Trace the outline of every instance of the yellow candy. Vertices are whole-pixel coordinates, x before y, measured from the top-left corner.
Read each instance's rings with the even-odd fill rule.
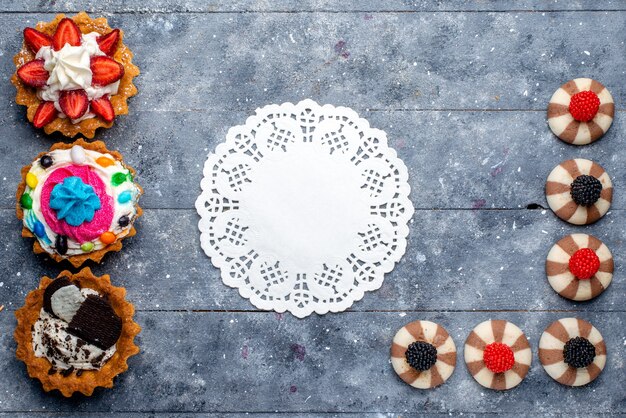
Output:
[[[33,173],[29,172],[26,176],[26,184],[32,189],[33,189],[37,186],[38,182],[38,180],[36,176]]]
[[[114,164],[114,161],[111,159],[103,156],[96,159],[96,162],[103,167],[107,167]]]

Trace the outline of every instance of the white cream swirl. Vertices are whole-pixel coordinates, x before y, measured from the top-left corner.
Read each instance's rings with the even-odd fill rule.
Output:
[[[32,334],[32,345],[36,357],[45,357],[51,364],[54,369],[65,370],[72,367],[79,370],[97,370],[112,357],[116,350],[116,344],[105,351],[94,345],[90,344],[67,332],[68,323],[52,316],[42,308],[39,319],[34,323]],[[99,295],[92,289],[85,288],[80,290],[84,297],[90,294]]]
[[[51,46],[41,47],[35,58],[44,60],[44,67],[50,74],[47,81],[47,85],[38,90],[38,95],[41,100],[54,102],[56,108],[59,113],[59,117],[65,118],[66,116],[61,109],[58,101],[61,90],[69,90],[84,89],[90,101],[106,95],[112,95],[117,94],[120,81],[101,87],[92,87],[92,72],[90,66],[90,60],[92,56],[99,56],[106,55],[100,50],[97,40],[99,33],[82,34],[82,44],[78,46],[65,45],[61,50],[55,51]],[[96,116],[89,110],[80,118],[71,121],[76,123]]]

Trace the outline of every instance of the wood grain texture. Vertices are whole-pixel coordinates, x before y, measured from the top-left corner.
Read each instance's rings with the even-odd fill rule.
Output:
[[[6,82],[0,85],[0,256],[0,366],[0,417],[53,416],[186,417],[233,417],[248,416],[345,417],[483,415],[544,416],[625,414],[626,285],[623,279],[626,197],[621,183],[626,173],[623,157],[626,50],[623,31],[626,26],[626,3],[619,1],[466,0],[409,2],[401,0],[376,1],[280,0],[269,2],[181,0],[90,0],[40,1],[0,3],[0,71]],[[68,400],[44,392],[15,358],[13,314],[42,275],[54,275],[64,268],[31,253],[32,241],[21,239],[13,208],[20,167],[62,137],[47,137],[26,123],[24,109],[13,103],[14,91],[8,80],[14,69],[10,59],[22,43],[22,29],[57,13],[83,10],[105,15],[113,27],[121,27],[143,74],[136,80],[140,95],[130,100],[130,115],[118,118],[113,128],[96,134],[138,170],[137,180],[147,191],[140,202],[147,211],[137,224],[138,235],[126,241],[123,252],[108,255],[102,265],[92,266],[96,274],[109,273],[116,285],[126,287],[143,330],[138,340],[143,352],[130,360],[130,370],[116,380],[116,388]],[[304,99],[352,107],[374,127],[387,131],[389,142],[408,166],[412,201],[417,210],[411,222],[406,255],[376,292],[369,293],[347,313],[297,318],[259,311],[224,284],[199,246],[198,217],[193,208],[206,156],[223,140],[229,127],[242,123],[258,106]],[[534,360],[526,380],[513,391],[499,393],[479,387],[460,361],[449,381],[432,391],[418,391],[400,382],[389,363],[389,346],[396,329],[417,318],[441,323],[450,333],[462,358],[463,343],[473,326],[489,318],[513,321],[529,336]],[[550,380],[536,358],[539,336],[548,323],[570,315],[590,320],[606,338],[609,363],[593,384],[574,390]],[[546,254],[557,239],[574,232],[592,233],[606,243],[615,258],[616,274],[609,289],[592,302],[576,303],[560,298],[548,285],[544,269]],[[561,160],[586,157],[604,166],[616,186],[612,209],[599,223],[583,228],[560,222],[546,207],[544,187],[547,175]],[[546,106],[552,94],[565,80],[589,76],[608,86],[617,104],[614,124],[602,139],[586,147],[569,146],[552,135],[546,123]]]

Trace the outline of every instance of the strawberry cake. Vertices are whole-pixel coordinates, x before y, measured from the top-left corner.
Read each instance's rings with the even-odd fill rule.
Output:
[[[614,101],[608,89],[596,80],[585,78],[577,78],[564,84],[553,94],[548,106],[547,115],[550,128],[555,135],[565,142],[576,145],[583,145],[591,143],[597,140],[608,130],[612,123],[615,110]]]
[[[11,80],[18,90],[16,98],[18,104],[27,106],[27,116],[36,128],[43,128],[48,135],[56,130],[69,137],[81,134],[92,139],[98,127],[111,127],[116,116],[128,113],[127,99],[137,92],[132,80],[140,71],[132,63],[132,53],[122,42],[124,33],[118,29],[111,29],[104,18],[92,19],[84,12],[70,18],[60,14],[50,23],[39,22],[35,28],[25,28],[24,33],[24,45],[14,59],[17,70]]]
[[[547,201],[551,209],[559,218],[572,224],[583,225],[595,222],[605,215],[609,208],[612,200],[613,188],[611,180],[605,170],[598,164],[586,159],[574,159],[565,161],[554,168],[547,178],[546,187],[546,193]]]
[[[532,355],[529,343],[524,333],[513,323],[503,320],[489,320],[479,324],[472,330],[465,343],[464,352],[465,361],[468,369],[476,381],[484,387],[496,390],[508,390],[520,384],[528,372],[531,364]]]
[[[579,233],[569,235],[561,239],[551,248],[546,260],[546,273],[551,287],[560,295],[568,299],[579,301],[584,301],[592,299],[599,295],[610,285],[613,275],[614,263],[612,255],[607,246],[594,236]]]
[[[603,369],[606,363],[606,346],[603,338],[599,331],[590,323],[584,320],[576,318],[564,318],[551,323],[543,333],[539,342],[539,359],[547,374],[561,384],[569,386],[581,386],[587,384],[596,379]]]
[[[427,389],[442,385],[452,374],[456,364],[456,346],[446,330],[438,324],[428,321],[419,320],[410,323],[401,328],[394,337],[391,349],[391,362],[395,371],[404,382],[416,388]]]

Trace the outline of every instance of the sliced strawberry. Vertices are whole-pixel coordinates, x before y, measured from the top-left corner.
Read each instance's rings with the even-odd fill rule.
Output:
[[[53,41],[52,37],[37,30],[32,28],[25,28],[23,33],[25,41],[29,48],[35,53],[37,53],[41,47],[47,46],[51,46]]]
[[[17,74],[24,84],[33,87],[41,87],[45,86],[49,77],[49,73],[44,67],[44,59],[37,59],[27,63],[23,65],[17,70]]]
[[[101,56],[91,57],[90,65],[92,73],[92,85],[97,86],[105,86],[121,79],[124,74],[124,69],[122,65],[109,57]]]
[[[120,29],[114,29],[113,31],[105,35],[101,36],[97,38],[97,42],[101,51],[107,55],[112,56],[115,52],[117,48],[120,35]]]
[[[110,122],[114,120],[115,116],[114,110],[108,96],[102,96],[101,98],[95,99],[91,101],[90,106],[92,112],[99,116],[107,122]]]
[[[70,90],[62,91],[59,96],[59,104],[63,112],[71,119],[77,119],[84,115],[87,111],[89,103],[88,97],[85,91],[81,89],[77,90]]]
[[[81,34],[80,30],[73,20],[69,18],[65,18],[60,21],[58,25],[55,33],[53,37],[53,42],[54,50],[59,50],[63,48],[65,44],[69,44],[72,46],[79,46],[81,43]]]
[[[51,122],[56,118],[58,113],[55,107],[53,102],[49,101],[44,101],[38,107],[33,120],[33,124],[36,128],[40,128],[46,125]]]

